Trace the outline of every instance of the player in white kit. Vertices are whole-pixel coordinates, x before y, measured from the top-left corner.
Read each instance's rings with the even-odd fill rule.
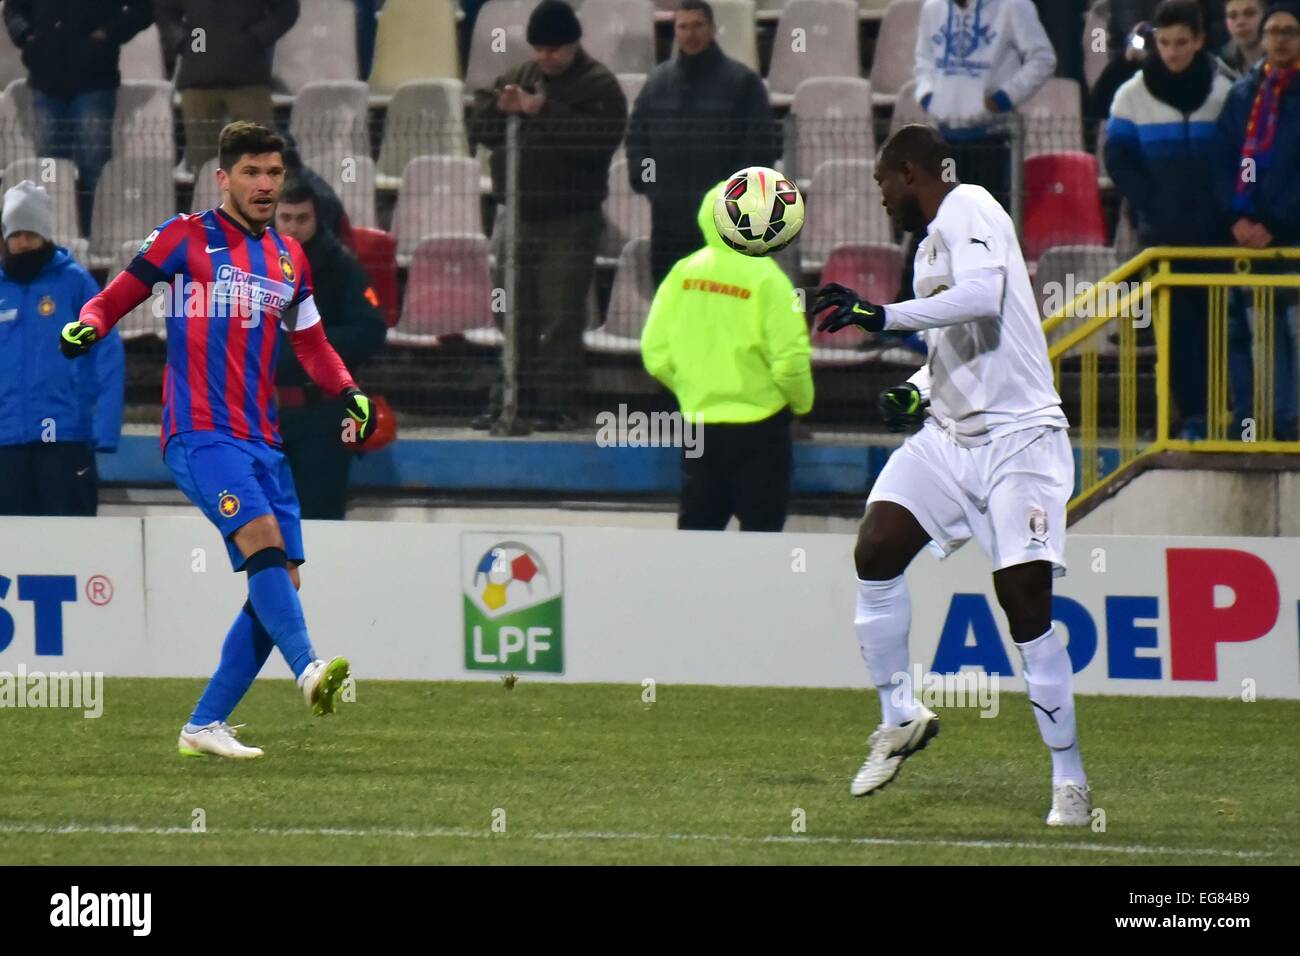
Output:
[[[1071,660],[1051,618],[1052,577],[1064,573],[1066,505],[1073,488],[1073,460],[1036,303],[1012,220],[983,187],[958,183],[948,146],[932,127],[904,126],[882,147],[874,169],[887,213],[906,231],[926,233],[914,260],[914,300],[882,306],[869,303],[837,283],[820,288],[814,309],[825,332],[855,324],[869,331],[921,331],[928,348],[927,363],[905,383],[886,390],[879,401],[887,426],[900,431],[923,418],[923,425],[889,458],[870,494],[854,553],[858,581],[855,627],[861,650],[882,703],[882,721],[869,740],[869,756],[851,783],[851,793],[858,797],[879,790],[895,777],[902,762],[938,734],[938,716],[915,700],[909,669],[908,634],[912,609],[903,573],[915,555],[926,545],[945,557],[973,537],[992,560],[995,591],[1020,654],[1032,709],[1053,764],[1053,796],[1047,824],[1084,826],[1090,823],[1091,797],[1077,743]]]

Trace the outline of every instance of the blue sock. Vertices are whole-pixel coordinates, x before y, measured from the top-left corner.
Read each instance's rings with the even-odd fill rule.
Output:
[[[274,646],[271,637],[256,619],[250,605],[245,604],[236,618],[224,641],[219,664],[201,697],[186,727],[188,733],[210,723],[226,721],[253,682]]]
[[[278,548],[266,548],[250,556],[246,562],[250,602],[257,618],[269,634],[297,678],[316,657],[310,642],[300,602],[286,567],[287,557],[284,551]]]

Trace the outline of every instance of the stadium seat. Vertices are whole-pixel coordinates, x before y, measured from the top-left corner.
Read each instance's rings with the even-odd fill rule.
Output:
[[[790,115],[796,130],[796,143],[790,143],[790,128],[787,126],[787,142],[784,155],[785,171],[796,175],[802,187],[806,187],[813,171],[825,161],[838,158],[854,159],[873,158],[876,152],[873,127],[874,119],[869,82],[859,77],[814,77],[802,81],[796,89]],[[792,157],[797,161],[797,168],[791,168]]]
[[[647,73],[619,73],[616,77],[627,101],[630,112],[645,84],[647,79]]]
[[[80,236],[76,190],[77,172],[72,160],[27,158],[10,162],[0,174],[5,191],[24,180],[29,180],[45,188],[51,199],[54,223],[54,242],[70,249],[79,261],[86,262],[87,243]]]
[[[30,111],[23,112],[17,99],[23,94],[11,97],[7,91],[0,95],[0,168],[14,161],[36,156],[36,151]],[[23,84],[23,91],[26,92],[25,81],[14,81]]]
[[[881,22],[870,74],[874,102],[879,105],[892,105],[904,84],[914,76],[918,24],[923,0],[893,0],[886,10]]]
[[[760,67],[757,48],[757,36],[755,28],[755,0],[717,0],[711,3],[714,13],[716,41],[726,55],[757,72]],[[677,9],[678,0],[670,0],[669,10]],[[676,57],[677,49],[674,39],[671,55]]]
[[[1051,77],[1037,93],[1018,108],[1025,121],[1025,157],[1053,152],[1082,151],[1084,143],[1083,136],[1082,91],[1077,80],[1061,77]]]
[[[294,25],[274,46],[273,74],[276,84],[293,96],[310,83],[337,80],[359,80],[356,26],[356,6],[352,0],[312,0],[309,13],[305,8]]]
[[[156,25],[151,25],[136,35],[121,48],[119,62],[119,70],[122,80],[163,81],[167,80],[159,31]]]
[[[195,178],[194,187],[189,212],[196,213],[218,206],[222,201],[222,194],[216,179],[216,171],[218,167],[218,157],[213,157],[206,162]]]
[[[289,129],[301,156],[336,154],[370,157],[371,153],[368,126],[368,89],[364,82],[357,80],[335,80],[308,83],[298,93],[293,102]]]
[[[649,199],[632,191],[629,184],[626,158],[619,158],[611,162],[608,181],[608,194],[604,204],[606,220],[606,229],[600,245],[602,264],[608,265],[620,255],[627,243],[633,239],[650,236],[651,212]]]
[[[392,96],[403,83],[415,80],[459,77],[460,73],[455,6],[452,0],[387,0],[378,18],[374,58],[369,84],[371,94],[382,97]]]
[[[525,39],[526,23],[537,0],[487,0],[479,10],[470,43],[464,80],[467,90],[472,91],[490,88],[498,76],[531,58],[532,52]]]
[[[409,161],[419,156],[440,155],[463,157],[470,155],[463,116],[464,88],[460,80],[452,79],[406,82],[394,94],[387,108],[379,157],[377,186],[384,189],[396,189],[402,173]]]
[[[174,160],[170,157],[142,158],[114,157],[105,165],[95,191],[90,249],[90,265],[97,268],[110,268],[117,260],[126,241],[145,237],[160,224],[173,216],[177,208],[172,173]]]
[[[819,285],[836,282],[853,289],[871,302],[889,302],[895,300],[902,272],[904,251],[894,244],[840,244],[831,249],[821,273]],[[858,364],[872,357],[863,347],[867,341],[866,333],[856,327],[845,328],[835,333],[820,332],[814,328],[812,332],[813,363],[820,366]]]
[[[904,125],[916,123],[932,125],[929,116],[916,100],[915,93],[916,85],[915,80],[910,80],[898,91],[891,116],[889,130],[891,135]]]
[[[399,317],[398,272],[396,258],[396,238],[391,234],[380,229],[361,227],[353,227],[352,232],[356,255],[369,277],[388,326],[395,325]]]
[[[0,86],[5,86],[18,79],[25,79],[29,72],[21,59],[21,51],[15,46],[6,29],[0,29]]]
[[[1022,230],[1022,238],[1026,259],[1036,261],[1047,248],[1060,245],[1103,245],[1107,240],[1097,179],[1096,160],[1092,155],[1081,152],[1043,153],[1025,161],[1025,196]]]
[[[407,265],[419,242],[428,235],[441,234],[483,233],[479,181],[479,164],[468,157],[439,157],[414,158],[404,170],[392,221],[392,228],[397,240],[397,260],[400,265]]]
[[[1061,245],[1047,250],[1038,258],[1035,279],[1035,290],[1042,315],[1044,319],[1070,301],[1082,290],[1083,283],[1095,283],[1116,269],[1120,263],[1119,257],[1112,248],[1104,245]],[[1088,315],[1068,319],[1054,330],[1052,340],[1058,339],[1090,320]],[[1099,342],[1106,342],[1106,336],[1101,336]]]
[[[166,340],[166,323],[165,314],[161,317],[155,314],[155,301],[153,294],[119,321],[116,327],[123,339],[128,340],[151,335]],[[135,240],[127,240],[122,243],[118,259],[109,271],[108,280],[110,281],[123,271],[135,257],[145,237]]]
[[[770,95],[774,105],[789,105],[798,84],[809,77],[830,76],[858,77],[860,73],[858,33],[858,9],[854,0],[788,0],[781,12],[774,36],[772,57],[767,79]],[[795,51],[793,40],[796,30],[802,30],[807,46]]]
[[[429,236],[421,240],[413,254],[398,324],[388,334],[389,342],[403,345],[426,346],[436,345],[440,336],[455,335],[486,327],[495,329],[491,304],[493,283],[491,278],[489,240],[481,234]]]
[[[589,55],[615,73],[647,73],[655,64],[654,6],[651,0],[585,0],[577,10],[582,28],[582,46]]]
[[[892,0],[860,0],[859,5],[860,14],[863,19],[876,20],[882,19],[886,10],[890,4]]]
[[[324,153],[304,159],[304,164],[324,178],[339,197],[348,218],[354,228],[358,226],[372,228],[378,225],[375,192],[376,171],[375,162],[367,155],[360,156],[337,153]]]
[[[602,327],[584,332],[584,343],[589,350],[602,353],[625,354],[639,354],[641,336],[656,289],[651,274],[649,238],[638,238],[630,241],[624,246],[619,256],[606,319]]]
[[[806,223],[799,243],[804,268],[813,271],[821,269],[832,249],[837,245],[870,243],[893,244],[892,226],[881,204],[881,192],[873,177],[874,162],[870,160],[839,159],[826,161],[815,171],[807,197]]]
[[[164,158],[175,161],[176,150],[172,104],[173,85],[165,81],[124,81],[118,90],[112,135],[114,157],[125,159],[141,159]]]

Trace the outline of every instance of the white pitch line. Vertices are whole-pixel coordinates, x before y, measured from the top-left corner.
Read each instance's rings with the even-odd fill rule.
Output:
[[[908,838],[783,835],[756,837],[742,835],[592,831],[567,831],[499,834],[484,830],[445,828],[414,830],[387,828],[329,828],[285,827],[223,828],[205,830],[206,835],[327,836],[367,838],[382,837],[404,839],[461,839],[508,838],[544,841],[569,841],[704,842],[752,845],[797,844],[801,843],[846,846],[882,846],[945,847],[1002,850],[1076,851],[1133,855],[1188,855],[1254,859],[1275,856],[1275,852],[1208,848],[1088,843],[1058,843],[990,840],[960,840],[940,838]],[[59,826],[0,822],[0,834],[58,835],[84,833],[103,835],[178,835],[195,833],[188,827],[147,827],[106,824],[71,824]]]

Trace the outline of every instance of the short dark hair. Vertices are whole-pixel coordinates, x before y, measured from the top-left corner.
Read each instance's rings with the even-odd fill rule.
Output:
[[[690,11],[701,12],[710,24],[714,24],[715,20],[712,6],[705,0],[682,0],[678,8],[678,12],[686,12]]]
[[[934,127],[922,124],[907,124],[890,136],[880,151],[878,161],[882,167],[898,168],[905,162],[936,178],[943,177],[945,162],[953,157],[951,147]]]
[[[1157,28],[1165,28],[1180,25],[1187,26],[1194,35],[1202,35],[1205,31],[1203,16],[1198,0],[1161,0],[1153,15],[1153,25]]]
[[[228,173],[243,155],[258,155],[275,152],[281,153],[282,157],[285,150],[285,141],[278,133],[262,125],[246,121],[236,121],[226,125],[220,132],[218,150],[219,167]]]
[[[295,178],[288,181],[282,189],[279,202],[283,203],[296,204],[310,201],[319,215],[319,198],[317,192],[307,180],[300,178]]]

